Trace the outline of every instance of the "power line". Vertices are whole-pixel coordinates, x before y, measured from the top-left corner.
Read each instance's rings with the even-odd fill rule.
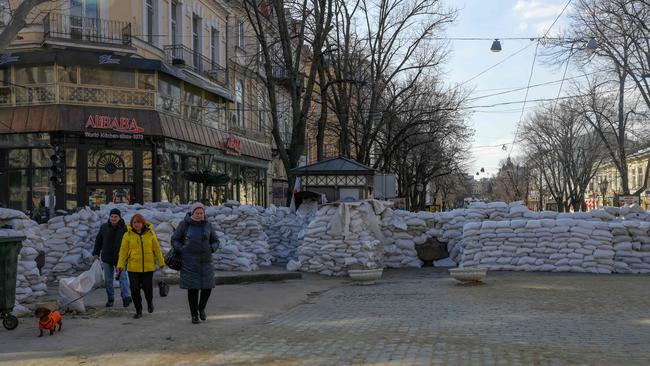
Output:
[[[537,53],[540,42],[538,41],[536,45],[535,51],[529,77],[525,96],[524,101],[519,119],[517,123],[516,129],[513,138],[513,142],[508,152],[508,158],[510,158],[518,133],[524,115],[526,102],[527,100],[534,71],[534,67],[536,62]],[[543,35],[546,37],[556,23],[567,9],[572,0],[568,0],[562,10],[554,20]]]

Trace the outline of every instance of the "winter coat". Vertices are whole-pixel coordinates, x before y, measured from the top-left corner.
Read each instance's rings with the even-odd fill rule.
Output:
[[[122,239],[127,230],[126,224],[121,218],[116,226],[114,226],[109,222],[102,224],[96,237],[94,249],[92,255],[99,256],[101,252],[101,261],[113,266],[117,265]]]
[[[119,254],[118,268],[124,268],[126,264],[128,272],[151,272],[156,270],[155,261],[157,259],[159,267],[163,267],[165,263],[159,243],[150,223],[146,222],[141,234],[136,233],[130,225],[128,225],[128,230],[123,238]]]
[[[215,285],[214,270],[212,262],[212,254],[218,249],[218,240],[209,222],[204,220],[200,222],[194,221],[188,213],[183,221],[180,223],[172,237],[172,244],[175,250],[182,254],[182,267],[180,273],[180,287],[183,289],[210,289]]]

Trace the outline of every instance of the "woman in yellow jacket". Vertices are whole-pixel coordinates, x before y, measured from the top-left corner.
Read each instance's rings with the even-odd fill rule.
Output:
[[[144,292],[148,307],[148,312],[152,313],[154,309],[152,301],[153,297],[153,274],[155,270],[155,260],[157,259],[160,268],[164,267],[165,263],[157,238],[150,223],[146,222],[142,215],[137,214],[132,217],[127,233],[123,237],[120,249],[117,267],[120,272],[126,267],[127,268],[130,285],[131,293],[136,312],[133,318],[137,319],[142,317],[142,305],[141,288]]]

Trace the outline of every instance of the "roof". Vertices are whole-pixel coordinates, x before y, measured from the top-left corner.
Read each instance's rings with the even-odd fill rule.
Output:
[[[294,168],[290,172],[297,175],[304,174],[319,174],[330,175],[345,174],[368,175],[374,175],[375,170],[365,165],[350,159],[343,157],[337,157],[305,166]]]

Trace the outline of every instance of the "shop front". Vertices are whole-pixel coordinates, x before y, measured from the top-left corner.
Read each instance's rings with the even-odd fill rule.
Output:
[[[86,206],[94,208],[107,203],[142,203],[160,201],[183,203],[198,200],[203,189],[200,183],[190,182],[183,178],[183,172],[205,170],[201,165],[206,156],[211,156],[209,171],[227,173],[230,178],[228,185],[221,187],[209,187],[208,202],[218,204],[230,199],[250,204],[267,205],[266,173],[270,159],[270,148],[257,142],[229,135],[222,131],[196,124],[152,110],[142,110],[62,105],[0,108],[0,185],[7,188],[0,191],[0,205],[27,212],[34,218],[43,217],[50,201],[48,195],[55,193],[55,208],[69,210]],[[58,151],[62,157],[60,172],[53,172],[51,156]],[[54,185],[49,181],[53,174],[60,174],[60,184]]]

